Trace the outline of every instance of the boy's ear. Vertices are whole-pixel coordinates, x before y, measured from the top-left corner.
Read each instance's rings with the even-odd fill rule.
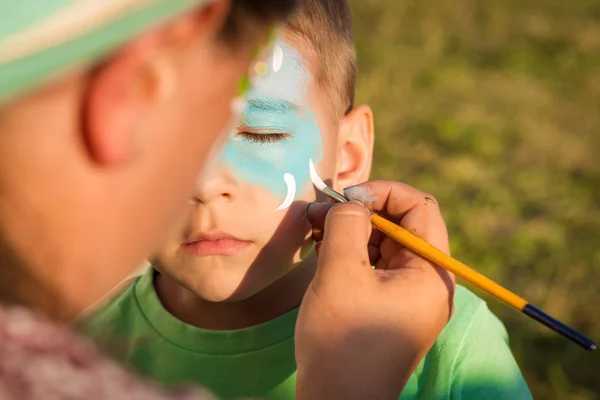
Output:
[[[149,138],[145,135],[142,126],[148,117],[160,115],[161,106],[175,97],[180,85],[180,60],[184,58],[186,53],[194,51],[200,36],[208,37],[209,32],[218,30],[227,15],[229,4],[228,0],[218,0],[194,13],[179,17],[170,23],[145,34],[136,40],[119,53],[98,67],[90,77],[82,109],[82,127],[89,157],[95,163],[106,166],[118,166],[132,161]]]
[[[338,158],[336,181],[339,190],[368,180],[371,170],[374,141],[374,133],[373,114],[371,108],[366,105],[360,105],[355,107],[343,117],[339,130],[337,146]]]

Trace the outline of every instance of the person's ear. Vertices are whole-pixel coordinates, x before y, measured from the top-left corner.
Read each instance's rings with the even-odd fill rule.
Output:
[[[336,180],[337,186],[342,189],[368,180],[371,170],[374,141],[374,135],[373,114],[371,108],[366,105],[360,105],[355,107],[343,117],[339,129],[337,146],[338,158]]]
[[[213,0],[210,4],[199,10],[178,18],[162,27],[157,28],[137,39],[116,55],[98,67],[90,77],[82,109],[82,129],[88,154],[93,162],[106,166],[115,166],[129,163],[135,158],[146,139],[142,127],[147,117],[156,114],[164,104],[175,98],[179,86],[186,84],[180,81],[179,67],[187,52],[191,51],[200,41],[208,39],[213,40],[227,16],[230,0]]]

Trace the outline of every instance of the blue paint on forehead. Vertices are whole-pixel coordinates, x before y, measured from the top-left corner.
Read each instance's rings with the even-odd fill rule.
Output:
[[[235,171],[237,177],[254,185],[261,186],[283,199],[288,191],[283,178],[284,173],[290,173],[295,177],[299,193],[311,184],[308,165],[308,160],[312,158],[315,163],[320,161],[323,155],[321,133],[315,117],[308,104],[308,86],[312,78],[301,55],[291,46],[280,40],[276,45],[280,47],[283,58],[279,71],[273,71],[273,57],[268,60],[269,72],[255,81],[253,89],[248,93],[247,105],[242,115],[242,125],[249,133],[282,133],[290,136],[280,141],[271,143],[256,143],[238,135],[236,131],[232,132],[222,154],[222,161]]]

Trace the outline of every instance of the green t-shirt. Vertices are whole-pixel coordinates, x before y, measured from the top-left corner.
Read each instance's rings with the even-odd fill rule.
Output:
[[[199,383],[224,398],[253,397],[282,400],[293,399],[295,391],[294,328],[298,310],[292,311],[264,324],[244,329],[228,331],[213,331],[200,329],[180,321],[163,308],[153,286],[153,272],[150,267],[145,274],[138,278],[107,305],[81,322],[82,329],[117,358],[130,365],[141,374],[168,385]],[[489,310],[484,302],[466,289],[458,285],[455,296],[455,314],[435,344],[413,374],[399,399],[519,400],[532,398],[528,388],[510,350],[504,326]]]

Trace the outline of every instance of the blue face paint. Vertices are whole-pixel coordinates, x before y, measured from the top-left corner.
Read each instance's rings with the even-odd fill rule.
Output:
[[[295,49],[284,42],[278,40],[273,57],[268,62],[269,72],[255,81],[254,87],[248,94],[246,107],[242,115],[241,128],[233,132],[223,151],[222,161],[233,170],[239,178],[252,184],[264,187],[282,199],[286,196],[287,187],[283,177],[287,172],[295,177],[299,191],[311,185],[308,165],[311,158],[316,163],[320,161],[322,156],[322,143],[320,130],[314,115],[308,105],[307,91],[311,76],[305,65],[305,61]],[[283,139],[274,134],[284,134]]]

